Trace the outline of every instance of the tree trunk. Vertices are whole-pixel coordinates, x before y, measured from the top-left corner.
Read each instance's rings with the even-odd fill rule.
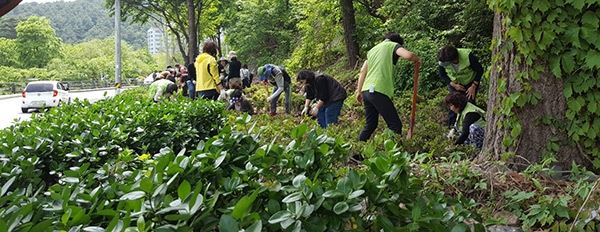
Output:
[[[217,34],[216,39],[218,50],[217,60],[221,57],[223,57],[222,51],[221,40],[221,29],[219,26],[217,29]]]
[[[493,39],[500,45],[494,47],[492,57],[498,57],[492,64],[491,69],[488,104],[486,119],[487,123],[483,152],[479,155],[478,160],[500,160],[503,154],[510,153],[514,154],[508,161],[509,167],[518,170],[522,170],[535,163],[539,162],[548,151],[547,147],[551,142],[558,143],[560,147],[558,151],[553,152],[558,161],[556,165],[564,170],[570,170],[572,162],[585,165],[590,168],[590,163],[585,155],[581,153],[577,147],[570,142],[565,131],[550,123],[542,123],[542,118],[549,116],[563,122],[567,108],[566,100],[563,94],[563,83],[561,79],[553,76],[549,70],[547,62],[539,59],[536,64],[545,64],[545,69],[538,80],[523,80],[518,77],[518,73],[526,71],[533,67],[514,61],[518,53],[515,46],[511,49],[506,49],[507,27],[503,22],[505,16],[496,12],[494,23]],[[528,104],[521,108],[514,106],[511,111],[513,115],[522,127],[521,133],[512,145],[506,145],[502,142],[511,135],[512,126],[502,126],[502,123],[510,120],[509,116],[500,113],[498,109],[502,106],[504,100],[514,93],[522,93],[525,85],[530,86],[532,90],[541,94],[541,100],[535,105]],[[501,93],[498,88],[504,80],[507,88]]]
[[[355,11],[353,5],[353,0],[340,0],[340,4],[341,6],[343,19],[344,37],[348,58],[348,67],[356,67],[358,60],[359,54],[359,50],[358,43],[356,37],[356,32]]]
[[[198,48],[197,41],[198,34],[196,22],[196,12],[194,0],[187,0],[188,22],[188,38],[189,36],[188,45],[188,56],[186,61],[186,65],[194,62],[195,57],[198,52]]]

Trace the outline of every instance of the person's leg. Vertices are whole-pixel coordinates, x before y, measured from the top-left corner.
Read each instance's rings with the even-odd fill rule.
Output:
[[[472,145],[478,148],[479,149],[481,149],[483,145],[484,137],[485,130],[481,127],[477,125],[473,124],[469,126],[469,135],[466,141],[465,140],[465,144]]]
[[[285,96],[285,112],[288,114],[292,113],[291,112],[291,86],[290,88],[291,83],[287,83],[284,88]]]
[[[402,124],[395,107],[393,103],[389,97],[383,94],[376,92],[372,94],[372,101],[374,106],[381,115],[385,121],[389,129],[398,134],[401,134],[402,128]]]
[[[270,113],[273,114],[271,115],[276,114],[277,103],[280,95],[277,95],[279,96],[275,96],[272,100],[271,98],[270,107],[271,107],[270,109]],[[274,93],[277,91],[278,87],[276,85],[273,90],[273,94]]]
[[[341,111],[341,109],[343,106],[343,100],[342,100],[331,103],[328,107],[326,107],[325,117],[326,121],[326,125],[338,123],[338,119]]]
[[[327,114],[326,116],[327,109],[328,108],[324,107],[320,109],[317,114],[317,121],[320,127],[322,128],[326,128],[327,126]]]
[[[365,113],[366,122],[365,126],[361,132],[359,136],[359,141],[366,141],[370,138],[372,134],[376,129],[378,125],[378,121],[379,113],[375,107],[371,102],[371,97],[372,93],[369,93],[366,91],[362,93],[363,95],[363,102]]]
[[[191,80],[187,80],[189,81],[186,81],[187,89],[188,87],[188,96],[193,99],[195,99],[195,86]]]

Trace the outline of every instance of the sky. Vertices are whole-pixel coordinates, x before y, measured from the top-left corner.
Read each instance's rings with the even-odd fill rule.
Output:
[[[23,0],[22,3],[28,3],[32,2],[43,3],[49,2],[64,1],[74,1],[72,0]]]

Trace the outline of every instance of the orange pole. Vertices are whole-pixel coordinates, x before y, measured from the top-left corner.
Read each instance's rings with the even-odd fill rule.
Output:
[[[416,118],[416,103],[418,95],[418,85],[419,79],[420,65],[416,65],[414,68],[413,81],[413,87],[412,104],[409,128],[407,138],[411,139],[413,135]]]

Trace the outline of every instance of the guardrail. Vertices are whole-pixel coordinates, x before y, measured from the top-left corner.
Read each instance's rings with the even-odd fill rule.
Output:
[[[109,81],[61,81],[62,84],[67,83],[70,90],[91,89],[114,87],[116,83]],[[26,87],[27,83],[6,82],[4,83],[0,82],[0,95],[13,94],[18,94],[22,92],[25,87]],[[121,87],[128,86],[133,86],[142,85],[143,82],[136,79],[132,79],[128,80],[124,80]]]

